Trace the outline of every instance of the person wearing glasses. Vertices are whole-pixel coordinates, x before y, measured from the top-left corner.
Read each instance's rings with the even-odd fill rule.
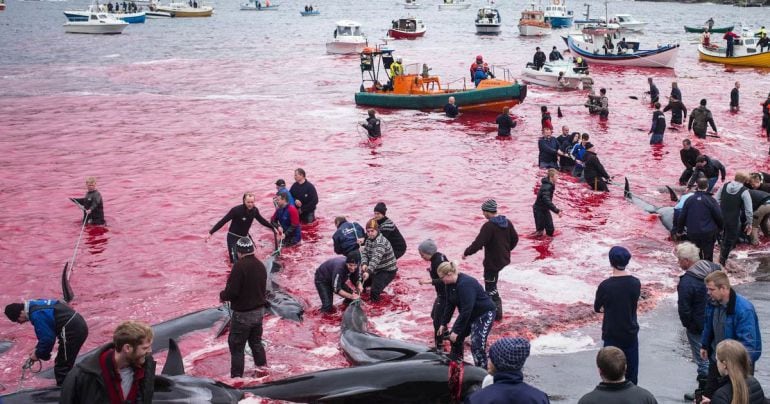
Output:
[[[473,277],[459,272],[456,265],[451,262],[444,262],[438,266],[437,271],[440,279],[447,287],[448,303],[445,308],[441,326],[436,335],[442,335],[448,328],[448,324],[456,307],[458,315],[451,329],[449,336],[451,347],[450,357],[455,360],[463,360],[464,341],[466,337],[471,336],[471,350],[475,366],[487,369],[486,342],[495,319],[496,308],[495,304],[478,281]]]

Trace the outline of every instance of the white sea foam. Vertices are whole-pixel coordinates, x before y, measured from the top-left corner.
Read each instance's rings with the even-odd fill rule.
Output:
[[[412,329],[418,326],[415,321],[406,319],[401,313],[388,313],[378,317],[368,318],[374,325],[375,329],[371,331],[384,337],[394,339],[407,341],[413,339],[410,335],[401,331],[410,328]]]
[[[576,277],[571,273],[563,275],[559,274],[555,275],[551,275],[541,272],[538,267],[533,266],[529,268],[520,266],[506,270],[500,271],[500,279],[513,284],[516,289],[526,289],[528,293],[553,303],[568,304],[580,302],[591,301],[596,289],[595,285],[588,284]],[[558,268],[569,268],[569,262],[565,259],[563,263],[556,262],[554,266]]]
[[[561,333],[557,333],[540,336],[531,342],[531,353],[540,355],[547,354],[562,354],[578,352],[592,349],[597,346],[593,338],[576,331],[573,331],[566,334]]]
[[[320,346],[309,351],[311,354],[322,357],[327,358],[338,356],[340,352],[338,347],[335,343],[335,345]]]

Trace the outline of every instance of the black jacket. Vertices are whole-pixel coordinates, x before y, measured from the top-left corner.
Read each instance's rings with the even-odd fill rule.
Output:
[[[711,404],[731,404],[733,396],[733,390],[732,385],[728,376],[720,378],[719,383],[720,387],[716,390],[711,399]],[[749,395],[748,404],[763,404],[766,402],[764,393],[762,388],[758,381],[752,376],[747,376],[746,381],[748,388]]]
[[[700,151],[696,148],[691,146],[689,149],[680,149],[680,158],[685,167],[692,170],[695,166],[697,157],[700,155]]]
[[[265,306],[266,298],[267,272],[264,264],[260,261],[253,254],[244,256],[235,263],[228,278],[226,286],[224,290],[220,292],[220,300],[231,302],[231,308],[235,311],[249,311]]]
[[[686,226],[688,234],[707,234],[722,230],[724,226],[723,216],[720,207],[712,195],[704,191],[697,191],[686,200],[680,213],[675,228],[677,233],[682,233]]]
[[[363,127],[368,131],[368,137],[373,138],[379,138],[381,135],[381,122],[378,118],[374,117],[370,117],[366,119],[366,123],[361,125]]]
[[[397,259],[404,255],[407,249],[407,245],[404,238],[392,220],[387,217],[384,217],[378,221],[379,231],[390,243],[396,259]]]
[[[752,205],[753,211],[756,211],[760,206],[764,204],[770,200],[770,193],[763,191],[759,190],[749,189],[750,196],[752,201]]]
[[[482,248],[486,249],[483,264],[485,270],[498,271],[510,263],[510,253],[516,246],[518,242],[518,235],[512,223],[505,216],[499,215],[489,219],[482,227],[476,238],[470,246],[466,248],[463,255],[468,256],[472,255]]]
[[[653,112],[651,130],[651,134],[664,134],[667,125],[666,121],[665,116],[661,111],[657,110]]]
[[[302,205],[300,209],[302,213],[314,212],[318,203],[318,194],[313,184],[306,180],[302,185],[296,182],[290,187],[290,192],[295,199],[300,201]]]
[[[542,65],[546,62],[546,57],[545,53],[541,51],[537,51],[534,56],[533,59],[534,64],[538,65]]]
[[[79,363],[68,373],[61,390],[60,404],[99,404],[110,403],[104,380],[100,363],[100,356],[105,351],[114,348],[114,344],[110,343],[101,347],[97,353]],[[129,404],[151,404],[154,392],[155,372],[156,365],[152,356],[148,354],[145,358],[144,373],[139,396],[135,403]]]
[[[739,105],[739,92],[738,88],[734,88],[731,90],[730,97],[730,106],[733,107],[738,107]]]
[[[680,124],[683,122],[683,118],[687,118],[687,109],[685,105],[680,101],[669,101],[669,103],[664,107],[663,112],[672,111],[671,122],[673,123]]]
[[[448,262],[447,258],[443,253],[437,252],[432,255],[430,261],[431,265],[428,269],[431,278],[432,284],[436,291],[437,296],[443,303],[446,299],[447,287],[440,278],[437,272],[437,269],[440,264],[444,262]]]
[[[551,51],[549,55],[549,61],[553,62],[554,61],[563,60],[563,57],[559,51],[554,49],[554,50]]]
[[[707,125],[710,125],[712,129],[716,132],[717,130],[713,118],[712,113],[704,106],[700,106],[691,112],[690,117],[688,123],[688,130],[692,129],[695,133],[705,137],[707,130]]]
[[[220,221],[215,224],[209,232],[209,234],[212,234],[219,230],[225,223],[230,222],[229,232],[240,237],[244,237],[248,235],[249,231],[254,219],[256,219],[259,223],[275,232],[274,227],[265,219],[261,215],[256,207],[256,206],[250,210],[247,209],[245,205],[242,204],[231,209]]]
[[[538,191],[536,200],[533,207],[545,210],[550,210],[557,214],[561,211],[553,204],[552,200],[553,194],[555,190],[555,185],[549,181],[548,177],[541,178],[541,185],[539,191]]]
[[[583,173],[587,182],[591,183],[594,178],[600,178],[609,179],[609,174],[608,174],[599,160],[598,156],[594,152],[586,151],[584,157],[584,169]]]
[[[703,173],[704,177],[709,179],[714,178],[721,176],[722,181],[724,181],[726,176],[726,170],[723,164],[719,161],[710,157],[706,156],[706,162],[704,166],[700,168],[695,167],[693,170],[693,174],[688,182],[687,186],[688,188],[693,186],[701,173]]]
[[[509,114],[503,114],[497,115],[496,122],[498,126],[498,136],[511,136],[511,129],[516,127],[517,124],[512,118]]]
[[[98,190],[88,191],[83,198],[73,198],[86,210],[92,210],[88,216],[87,221],[88,224],[101,225],[105,224],[102,196]],[[86,214],[84,211],[84,219]]]
[[[681,276],[677,286],[678,302],[678,312],[681,323],[689,332],[700,336],[703,330],[705,314],[705,309],[708,297],[704,279],[709,274],[720,269],[719,265],[706,260],[700,260],[694,264]]]
[[[469,336],[470,332],[471,324],[478,318],[485,313],[496,309],[495,305],[484,289],[476,279],[466,274],[459,273],[457,282],[447,287],[448,304],[445,308],[442,320],[442,325],[448,325],[454,311],[457,307],[458,315],[452,327],[451,331],[461,337]]]

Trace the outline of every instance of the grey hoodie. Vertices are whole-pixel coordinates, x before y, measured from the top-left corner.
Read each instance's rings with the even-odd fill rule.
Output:
[[[712,272],[722,269],[720,265],[707,260],[700,260],[687,269],[687,272],[699,279],[703,279]]]
[[[738,182],[734,181],[730,181],[721,188],[716,197],[717,202],[721,204],[722,195],[725,191],[732,195],[736,195],[744,185]],[[749,226],[752,224],[753,214],[753,207],[751,199],[749,192],[744,192],[741,196],[743,203],[743,207],[746,219],[747,220],[746,225]]]

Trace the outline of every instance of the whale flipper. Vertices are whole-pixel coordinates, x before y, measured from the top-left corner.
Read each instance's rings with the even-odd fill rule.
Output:
[[[166,361],[162,370],[161,374],[169,376],[177,376],[185,374],[183,359],[177,343],[173,338],[169,338],[169,347],[167,356]]]

